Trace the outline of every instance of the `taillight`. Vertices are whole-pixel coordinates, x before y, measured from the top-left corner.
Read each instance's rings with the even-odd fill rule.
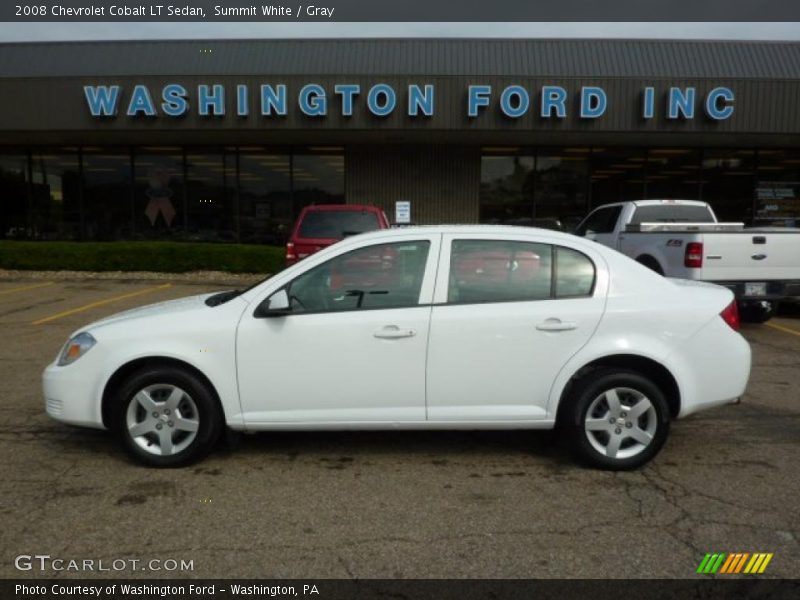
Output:
[[[703,262],[703,244],[700,242],[690,242],[686,244],[685,252],[684,265],[688,268],[702,268]]]
[[[294,250],[294,244],[291,242],[287,242],[286,247],[286,263],[291,264],[297,260],[297,257]]]
[[[725,322],[735,331],[739,331],[740,327],[740,319],[736,301],[734,300],[719,314]]]

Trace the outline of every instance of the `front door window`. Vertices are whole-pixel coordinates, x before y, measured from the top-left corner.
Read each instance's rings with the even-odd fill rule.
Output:
[[[382,308],[398,308],[414,306],[418,304],[430,243],[426,241],[406,241],[397,243],[373,245],[349,252],[311,269],[294,280],[287,287],[293,313],[312,313]]]

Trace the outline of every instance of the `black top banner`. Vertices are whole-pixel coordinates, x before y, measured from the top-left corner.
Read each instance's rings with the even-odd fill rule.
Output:
[[[554,2],[547,0],[459,0],[404,0],[395,2],[370,0],[281,0],[277,1],[241,0],[177,0],[173,3],[163,0],[154,3],[126,0],[20,0],[0,3],[0,22],[105,22],[126,21],[149,22],[408,22],[707,22],[800,22],[800,3],[795,0],[672,0],[561,0]]]

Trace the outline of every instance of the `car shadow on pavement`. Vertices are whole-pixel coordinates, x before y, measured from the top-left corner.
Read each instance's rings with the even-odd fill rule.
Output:
[[[231,456],[286,455],[292,456],[309,455],[373,457],[407,457],[432,456],[455,459],[474,457],[489,458],[503,456],[536,457],[567,462],[571,460],[557,432],[550,430],[529,431],[525,430],[481,430],[477,431],[366,431],[264,432],[242,435],[230,450]]]
[[[441,460],[444,465],[448,460],[512,458],[541,460],[558,464],[572,463],[572,458],[558,432],[550,430],[481,430],[477,431],[372,431],[260,432],[252,434],[230,434],[223,437],[217,447],[206,460],[222,459],[227,465],[235,465],[237,461],[249,463],[260,458],[287,458],[292,460],[300,456],[312,456],[318,459],[338,460],[341,456],[364,458],[426,459]],[[117,464],[133,464],[110,432],[58,425],[47,437],[53,452],[72,455],[83,454],[95,460],[102,456]]]

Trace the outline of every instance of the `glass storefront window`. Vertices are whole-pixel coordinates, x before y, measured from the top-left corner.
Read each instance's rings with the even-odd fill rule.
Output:
[[[2,193],[0,197],[0,238],[19,239],[29,239],[34,237],[28,223],[28,157],[25,151],[10,151],[0,155],[0,189]]]
[[[3,191],[0,238],[80,240],[150,239],[283,244],[301,208],[310,204],[345,203],[345,155],[343,147],[325,146],[300,148],[251,146],[209,148],[176,146],[5,148],[0,151],[0,187]],[[800,149],[737,149],[588,147],[536,148],[517,146],[482,147],[479,202],[480,222],[572,229],[592,208],[609,203],[642,198],[695,198],[710,202],[720,220],[767,225],[800,226]]]
[[[226,165],[225,156],[221,150],[202,152],[191,150],[186,153],[186,185],[187,239],[193,241],[233,242],[237,240],[235,217],[235,194],[236,178],[235,157]]]
[[[569,230],[578,224],[588,212],[587,196],[589,164],[589,148],[572,149],[568,148],[561,150],[540,150],[537,156],[536,174],[534,225],[542,227],[565,229]]]
[[[755,184],[756,207],[755,224],[762,225],[790,226],[795,227],[800,226],[800,151],[794,150],[759,150],[757,156],[757,176]]]
[[[183,235],[185,219],[184,198],[183,154],[181,147],[143,147],[134,150],[134,236],[138,239],[180,239]]]
[[[239,197],[241,237],[241,243],[253,243],[284,244],[294,220],[291,198],[291,154],[254,147],[244,147],[239,149]]]
[[[34,239],[45,239],[77,240],[82,238],[81,215],[80,166],[78,148],[55,148],[51,149],[36,150],[32,155],[32,170],[31,193],[32,202],[31,223]]]
[[[646,197],[650,199],[681,199],[696,200],[700,199],[702,181],[701,176],[701,152],[697,149],[675,148],[656,148],[648,151],[646,186]]]
[[[752,223],[753,209],[755,151],[749,150],[708,149],[704,151],[702,165],[702,200],[710,203],[719,221]]]
[[[132,179],[130,153],[127,149],[117,148],[83,147],[82,154],[84,237],[88,240],[104,240],[129,239],[133,238],[132,223],[133,216],[132,207]]]
[[[480,223],[495,223],[529,225],[532,223],[535,168],[535,160],[533,156],[484,155],[481,159],[480,208]]]
[[[344,159],[343,148],[321,148],[316,150],[311,148],[310,152],[320,152],[316,154],[294,154],[292,162],[292,190],[294,217],[305,206],[315,204],[345,204],[344,191]]]
[[[645,179],[646,151],[642,149],[620,148],[594,148],[591,157],[591,208],[610,203],[644,199],[645,195],[644,186]]]

